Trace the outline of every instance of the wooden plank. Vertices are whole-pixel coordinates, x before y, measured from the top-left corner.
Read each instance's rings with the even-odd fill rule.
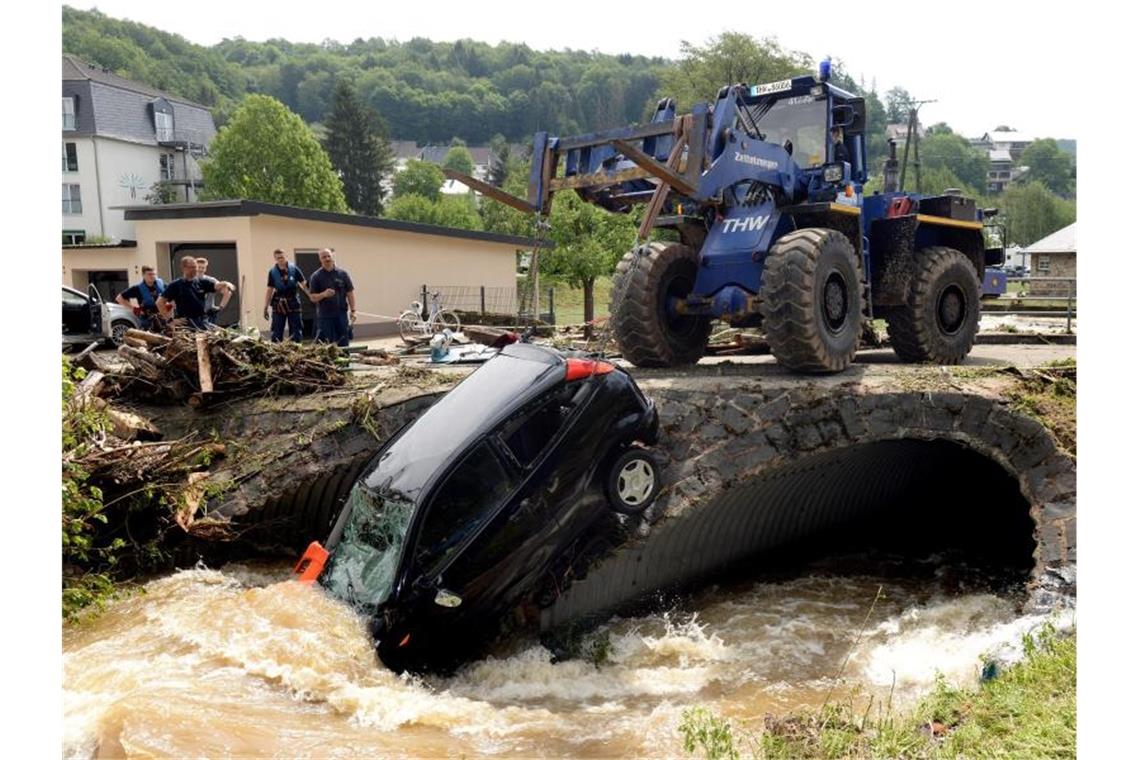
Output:
[[[638,167],[632,167],[615,172],[609,172],[602,170],[589,174],[580,174],[569,177],[557,178],[550,180],[550,187],[552,191],[566,189],[577,189],[620,184],[629,180],[649,178],[652,174]]]
[[[677,172],[663,164],[626,141],[620,140],[612,140],[611,144],[625,156],[651,175],[667,183],[681,194],[688,196],[695,195],[696,188]]]
[[[205,333],[200,333],[195,336],[195,341],[197,353],[199,381],[201,390],[203,394],[208,394],[213,392],[212,370],[209,352],[208,337]]]

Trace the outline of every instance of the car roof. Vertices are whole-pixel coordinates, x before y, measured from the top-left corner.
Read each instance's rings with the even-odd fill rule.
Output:
[[[514,344],[508,346],[470,375],[428,409],[391,444],[363,480],[370,489],[399,492],[416,503],[425,495],[436,478],[477,439],[491,431],[526,404],[564,380],[563,357],[554,349],[526,344]]]

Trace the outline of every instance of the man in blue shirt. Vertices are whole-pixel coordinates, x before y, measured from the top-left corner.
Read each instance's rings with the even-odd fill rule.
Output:
[[[305,277],[295,265],[287,261],[285,253],[282,249],[275,249],[274,254],[275,264],[269,271],[263,313],[264,318],[269,319],[270,309],[272,304],[271,341],[282,342],[285,323],[288,319],[291,341],[300,343],[302,335],[301,303],[299,298],[298,289],[304,290],[308,296],[309,291]]]
[[[207,316],[206,297],[208,293],[218,292],[225,296],[233,291],[233,284],[208,277],[197,277],[198,266],[193,256],[185,256],[180,259],[181,278],[169,283],[157,303],[160,313],[167,314],[174,308],[176,318],[184,320],[186,325],[195,330],[205,330],[209,328]]]
[[[160,319],[157,301],[165,289],[165,284],[156,274],[155,268],[145,264],[141,269],[143,277],[142,281],[128,288],[116,296],[116,302],[125,307],[132,308],[133,312],[139,317],[141,325],[144,330],[151,330]],[[131,299],[135,301],[137,305],[132,306]]]
[[[309,298],[316,306],[317,340],[321,342],[334,342],[339,346],[348,347],[350,338],[350,322],[355,322],[356,316],[354,288],[349,273],[335,266],[333,252],[326,247],[319,252],[321,267],[309,277]]]

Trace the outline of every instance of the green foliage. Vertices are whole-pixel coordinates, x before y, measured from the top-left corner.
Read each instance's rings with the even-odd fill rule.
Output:
[[[683,738],[683,749],[691,755],[699,748],[704,754],[705,760],[739,760],[740,756],[729,721],[712,713],[704,707],[688,708],[683,713],[679,730]]]
[[[909,109],[913,98],[905,88],[897,86],[892,88],[887,92],[885,101],[886,115],[888,122],[893,124],[902,123],[906,123],[909,119]]]
[[[441,196],[441,187],[444,182],[444,176],[439,167],[431,163],[418,160],[408,160],[404,170],[395,175],[393,182],[393,196],[398,199],[406,195],[418,195],[432,202],[437,201]]]
[[[989,160],[987,154],[971,146],[965,138],[952,132],[947,126],[945,131],[928,132],[926,137],[920,141],[919,146],[924,178],[928,170],[945,169],[957,177],[961,183],[957,187],[977,193],[985,189],[989,167]]]
[[[325,119],[323,144],[333,168],[341,178],[348,207],[358,214],[376,216],[381,212],[384,190],[380,183],[394,168],[394,160],[384,124],[378,113],[361,103],[347,80],[341,79],[337,83],[332,96],[332,109]]]
[[[529,236],[534,234],[534,215],[521,212],[506,205],[490,199],[484,198],[480,205],[479,211],[485,230],[502,234]],[[529,169],[529,164],[512,160],[508,160],[505,166],[501,188],[516,197],[524,198],[527,196]]]
[[[1067,198],[1073,195],[1075,184],[1075,160],[1073,156],[1061,150],[1056,140],[1049,138],[1033,141],[1022,153],[1018,163],[1029,168],[1028,179],[1040,182],[1054,193]]]
[[[712,100],[723,85],[743,82],[752,84],[773,81],[810,72],[813,68],[813,61],[807,54],[784,50],[774,38],[768,37],[758,40],[750,35],[737,32],[725,32],[709,40],[702,46],[682,41],[681,46],[682,59],[677,66],[665,69],[661,75],[660,95],[676,98],[679,112],[684,112],[696,102]]]
[[[1024,246],[1028,245],[1076,221],[1076,205],[1074,201],[1064,199],[1052,194],[1043,183],[1034,181],[1027,184],[1015,184],[1008,186],[997,203],[1005,219],[1009,243]]]
[[[417,193],[400,195],[388,204],[385,215],[389,218],[468,230],[482,230],[482,224],[472,194],[454,195],[441,195],[435,200],[430,200]]]
[[[163,205],[178,202],[179,198],[179,193],[178,189],[172,182],[161,180],[152,184],[145,199],[148,204],[155,205]]]
[[[469,176],[474,173],[474,162],[470,152],[465,146],[459,145],[455,145],[450,148],[447,153],[443,162],[443,167],[448,168]]]
[[[337,212],[347,211],[342,184],[331,165],[328,156],[297,114],[291,112],[279,101],[264,95],[249,95],[235,111],[229,123],[219,131],[210,145],[210,158],[203,163],[203,179],[210,198],[241,198]]]

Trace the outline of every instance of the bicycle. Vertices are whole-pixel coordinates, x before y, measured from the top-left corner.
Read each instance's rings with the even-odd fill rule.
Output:
[[[423,304],[417,301],[413,301],[410,308],[402,312],[398,318],[397,323],[400,336],[405,343],[412,345],[445,329],[450,329],[453,333],[461,330],[460,318],[453,312],[442,307],[440,301],[440,292],[430,293],[429,313],[427,320],[423,319]]]

